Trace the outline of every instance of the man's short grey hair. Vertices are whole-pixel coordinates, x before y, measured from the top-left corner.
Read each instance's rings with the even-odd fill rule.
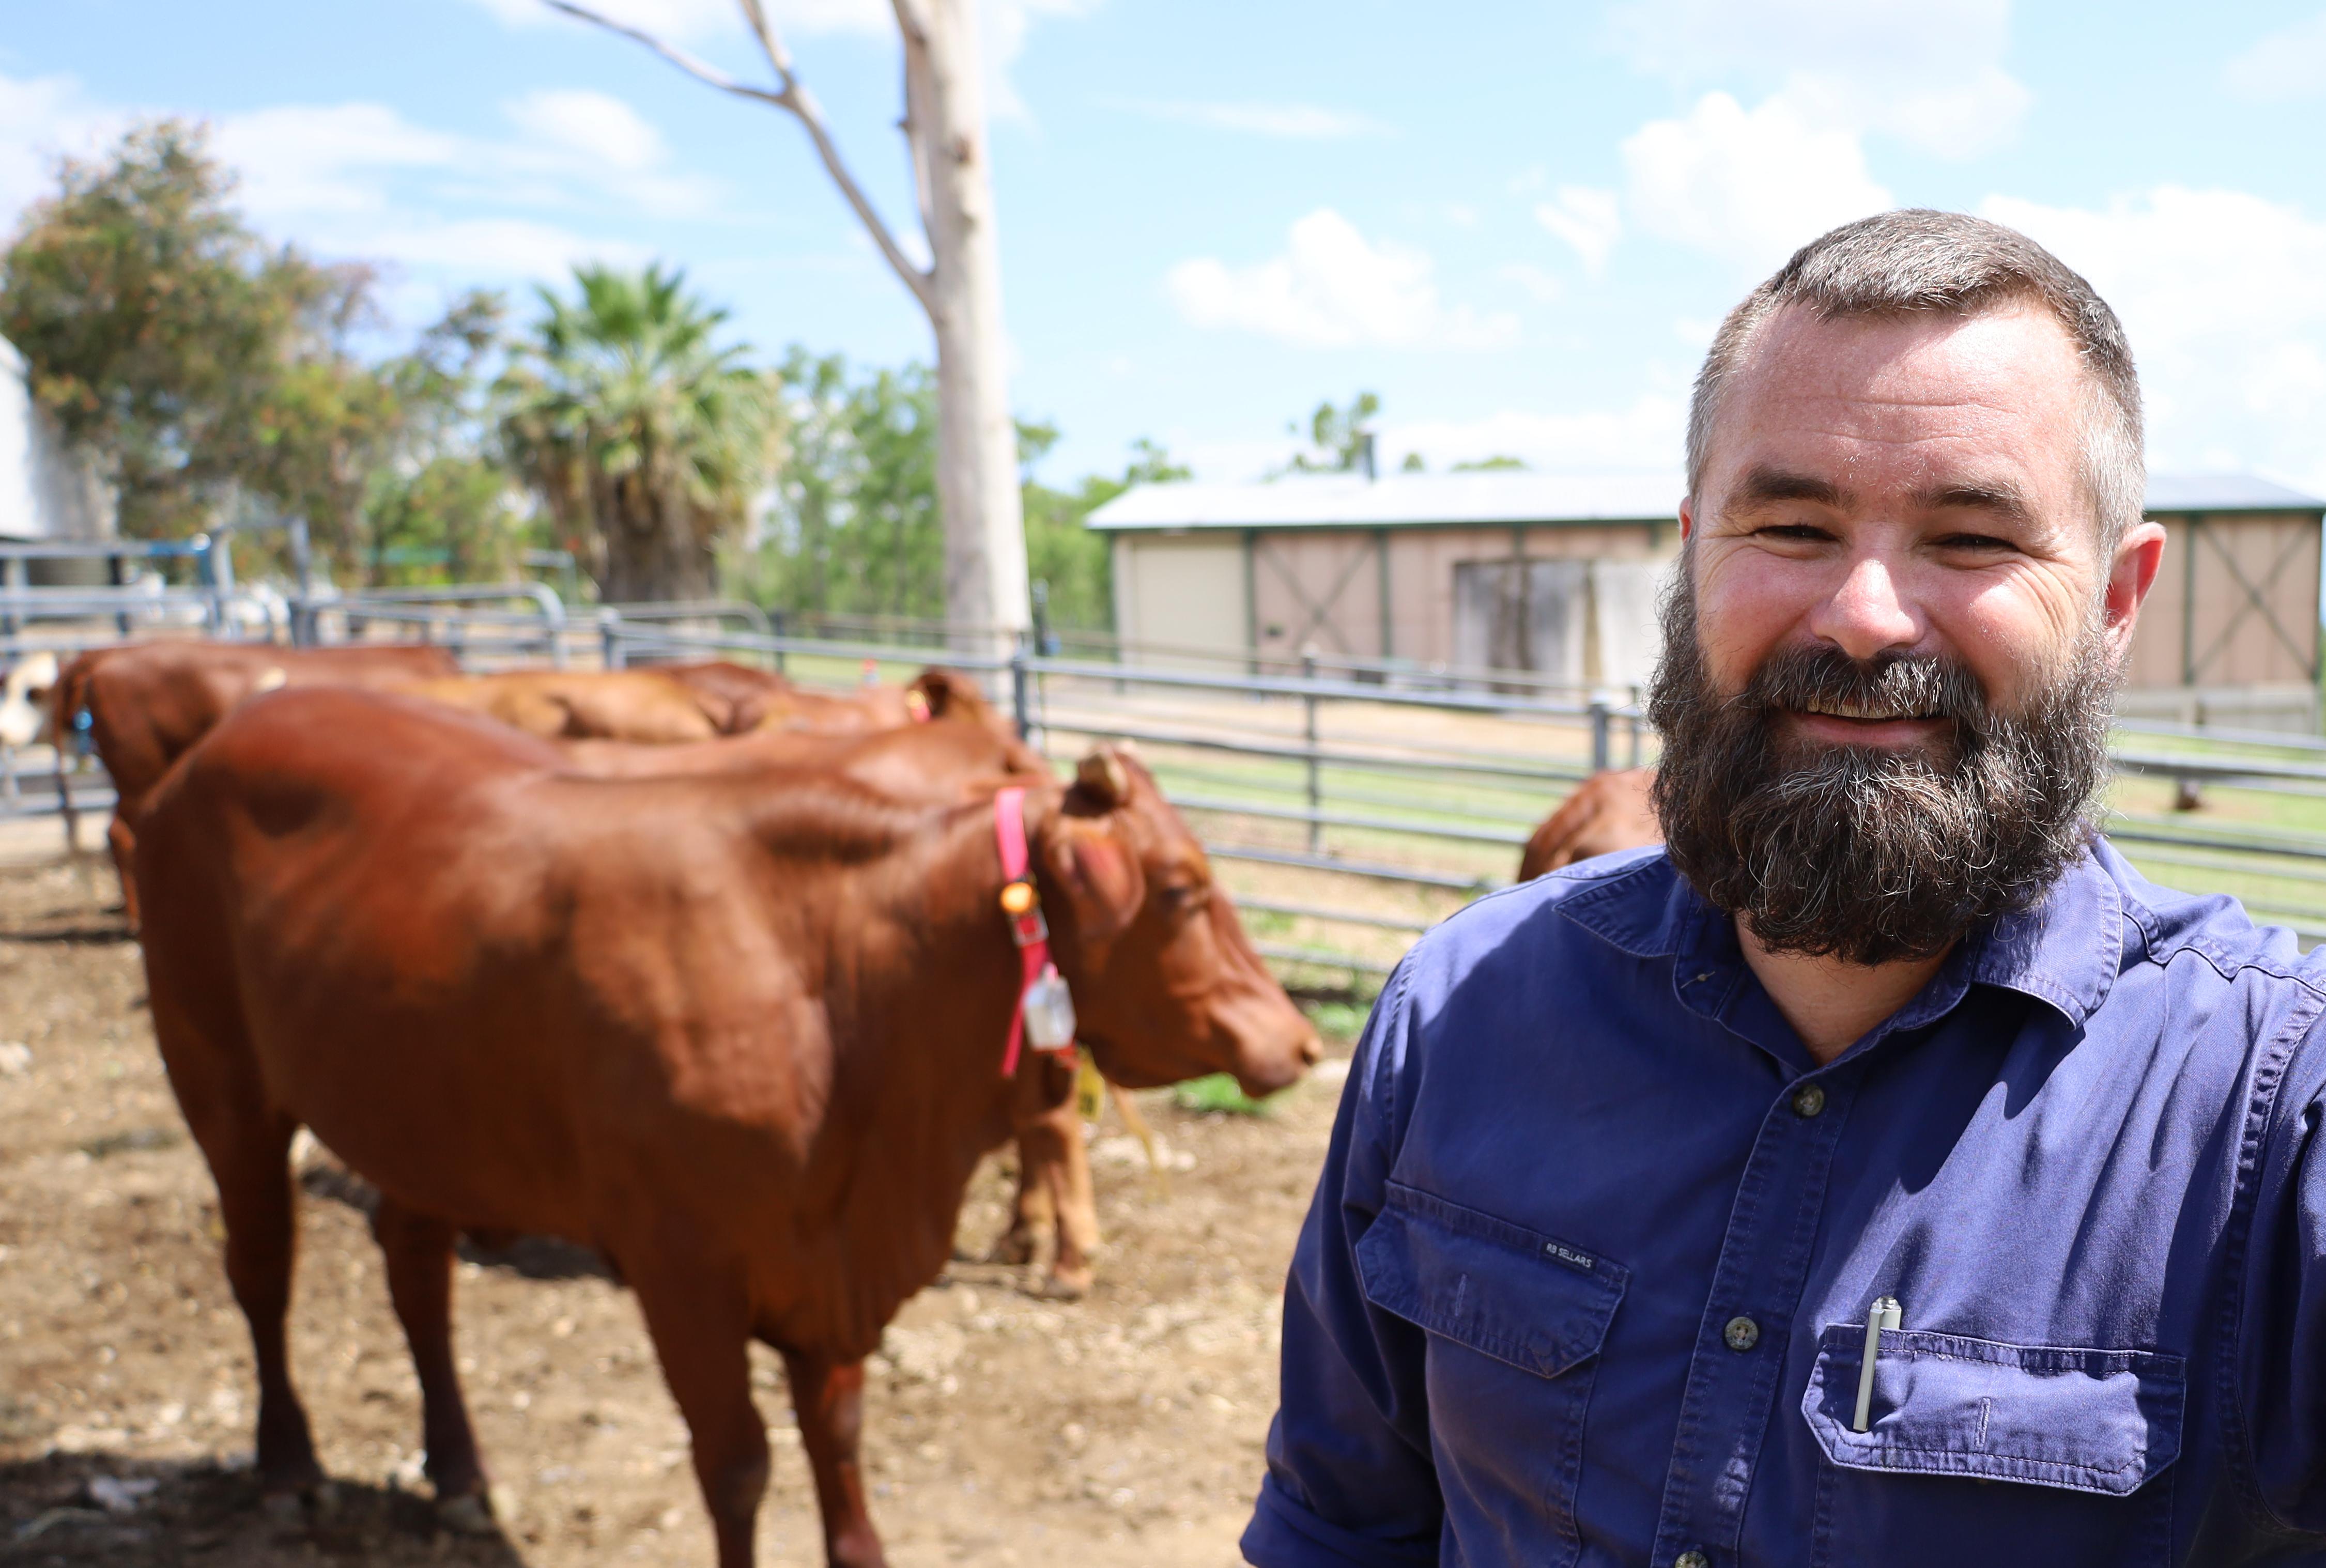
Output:
[[[2111,544],[2142,517],[2145,479],[2141,395],[2134,360],[2118,317],[2086,280],[2034,241],[2013,228],[1967,215],[1926,209],[1900,209],[1840,226],[1805,246],[1734,309],[1724,320],[1695,382],[1686,437],[1689,495],[1699,494],[1721,399],[1762,325],[1781,308],[1800,305],[1825,320],[1904,316],[1926,312],[1969,318],[2025,303],[2038,304],[2060,322],[2078,351],[2088,378],[2081,468],[2105,544]]]

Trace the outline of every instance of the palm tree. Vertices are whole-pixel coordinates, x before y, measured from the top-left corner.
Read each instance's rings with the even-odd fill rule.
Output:
[[[546,506],[571,546],[586,561],[606,602],[705,598],[712,592],[717,544],[739,523],[772,473],[778,443],[777,402],[767,376],[740,364],[747,346],[712,341],[728,314],[684,292],[684,274],[656,264],[637,274],[593,264],[575,267],[578,298],[538,290],[544,310],[502,380],[501,438],[514,466]]]

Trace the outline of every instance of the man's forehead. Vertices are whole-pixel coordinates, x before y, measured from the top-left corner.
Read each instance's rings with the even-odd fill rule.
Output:
[[[1966,463],[1989,469],[2022,467],[2068,474],[2081,438],[2082,369],[2070,339],[2056,321],[2040,310],[2014,305],[1970,318],[1929,315],[1825,320],[1797,306],[1778,311],[1757,330],[1720,402],[1712,452],[1739,474],[1765,465],[1772,459],[1880,465],[1911,483]]]
[[[1724,411],[1769,401],[1800,403],[1830,400],[1911,407],[1995,403],[2022,404],[2030,394],[2045,401],[2078,399],[2084,374],[2071,339],[2056,320],[2035,307],[2013,304],[1969,318],[1933,313],[1826,320],[1801,307],[1781,308],[1754,332],[1724,395]]]

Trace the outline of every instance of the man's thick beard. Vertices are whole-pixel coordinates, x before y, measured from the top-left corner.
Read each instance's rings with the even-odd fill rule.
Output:
[[[1724,698],[1712,688],[1704,667],[1686,561],[1662,610],[1664,649],[1648,703],[1664,747],[1653,793],[1672,863],[1711,904],[1742,918],[1764,947],[1866,965],[1935,957],[1990,918],[2033,905],[2086,846],[2085,812],[2107,775],[2107,740],[2116,676],[2095,616],[2063,668],[2046,680],[2018,716],[1996,713],[1971,672],[1956,659],[1908,657],[1862,665],[1830,646],[1789,650],[1766,660],[1740,695]],[[1952,719],[1952,738],[1936,755],[1803,743],[1781,734],[1782,715],[1811,699],[1866,700],[1877,707]]]

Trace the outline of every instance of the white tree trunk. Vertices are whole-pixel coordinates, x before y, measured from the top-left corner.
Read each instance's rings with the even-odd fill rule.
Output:
[[[921,0],[903,13],[907,107],[932,257],[929,310],[935,343],[939,428],[937,479],[945,539],[945,586],[948,618],[1000,629],[1003,636],[1028,627],[1030,617],[1016,431],[1009,398],[997,232],[974,0]]]
[[[963,650],[1007,650],[1011,636],[1031,622],[1015,426],[1009,408],[995,218],[975,0],[892,0],[904,45],[907,135],[932,264],[925,272],[908,258],[842,162],[813,96],[802,83],[761,0],[738,1],[777,79],[774,89],[739,81],[651,34],[608,17],[578,0],[544,0],[551,7],[635,40],[715,88],[782,108],[800,119],[827,171],[886,260],[931,319],[936,354],[939,414],[938,496],[945,539],[946,612],[950,620],[991,630],[954,637]]]

